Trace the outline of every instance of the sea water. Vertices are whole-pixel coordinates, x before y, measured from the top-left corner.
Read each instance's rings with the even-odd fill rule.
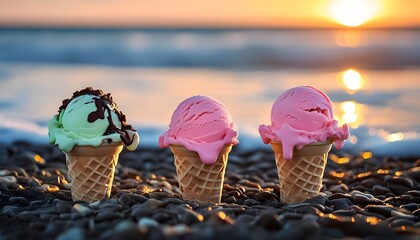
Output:
[[[121,110],[127,115],[128,122],[138,128],[141,138],[140,147],[157,147],[157,137],[167,129],[172,113],[180,102],[190,96],[203,94],[215,96],[228,107],[239,130],[240,149],[268,148],[259,138],[258,125],[269,124],[271,107],[277,96],[291,87],[302,85],[311,85],[319,88],[328,94],[334,103],[336,117],[340,124],[349,123],[352,135],[345,145],[345,151],[353,154],[368,150],[378,155],[403,156],[420,156],[420,41],[420,30],[331,30],[185,29],[0,29],[0,142],[7,145],[19,140],[47,143],[48,135],[47,125],[50,118],[56,113],[64,98],[69,98],[74,91],[90,86],[112,93]]]

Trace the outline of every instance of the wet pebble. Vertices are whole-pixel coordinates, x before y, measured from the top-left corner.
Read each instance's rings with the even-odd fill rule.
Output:
[[[181,221],[189,225],[194,224],[200,222],[202,222],[204,219],[203,215],[200,214],[190,209],[183,209],[182,214]]]
[[[336,199],[330,200],[328,203],[328,205],[333,207],[334,210],[345,210],[350,208],[350,207],[354,205],[354,203],[353,202],[346,198],[338,198]]]
[[[210,217],[210,222],[217,224],[221,224],[224,225],[228,224],[229,225],[234,223],[234,221],[222,211],[216,211],[212,213]]]
[[[9,203],[18,205],[19,206],[25,206],[29,204],[28,200],[26,198],[22,197],[13,197],[9,198]]]
[[[124,215],[118,212],[108,211],[104,211],[100,212],[96,215],[95,220],[100,221],[104,221],[111,220],[124,217],[122,216]]]
[[[372,189],[372,192],[375,194],[381,194],[379,195],[385,194],[390,192],[392,191],[388,188],[380,185],[374,185]]]
[[[253,199],[259,202],[263,203],[270,200],[274,199],[278,199],[277,195],[274,194],[274,193],[267,191],[263,191],[258,193],[253,196]]]
[[[261,227],[271,232],[272,231],[276,231],[280,229],[281,229],[281,225],[278,219],[277,219],[274,215],[265,213],[261,215],[255,220],[254,225],[257,226]]]
[[[122,205],[131,206],[135,204],[147,202],[146,201],[149,199],[145,197],[146,196],[136,194],[128,193],[124,193],[120,195],[118,200]]]
[[[2,214],[13,215],[17,212],[18,212],[19,208],[17,206],[7,205],[5,207],[4,205],[1,211]]]

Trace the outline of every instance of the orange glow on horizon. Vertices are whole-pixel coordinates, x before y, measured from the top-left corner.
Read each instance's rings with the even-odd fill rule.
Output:
[[[344,26],[383,27],[420,27],[420,16],[417,11],[420,7],[420,1],[412,0],[321,0],[317,1],[309,0],[283,1],[269,0],[265,1],[241,0],[215,0],[211,1],[165,0],[148,1],[144,0],[122,0],[92,1],[76,0],[72,1],[60,0],[22,0],[18,1],[2,1],[0,5],[0,25],[21,26],[88,26],[157,27],[161,26],[174,27],[186,26],[195,27],[261,27],[320,28],[338,28],[337,22]]]

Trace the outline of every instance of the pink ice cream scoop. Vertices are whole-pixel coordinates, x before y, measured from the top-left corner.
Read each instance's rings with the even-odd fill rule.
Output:
[[[333,104],[327,95],[320,90],[309,86],[303,86],[290,89],[279,96],[273,104],[271,114],[271,125],[260,125],[259,130],[263,142],[267,144],[271,141],[277,141],[282,143],[283,151],[283,155],[285,159],[292,159],[294,146],[300,149],[305,145],[316,142],[333,141],[338,149],[342,149],[345,139],[349,138],[349,128],[347,124],[339,127],[337,120],[334,120],[333,111]]]
[[[164,148],[170,145],[182,145],[187,149],[198,153],[202,162],[206,164],[211,164],[215,163],[221,150],[225,145],[230,144],[234,145],[238,143],[237,136],[238,134],[235,125],[232,120],[229,112],[225,106],[215,98],[206,96],[194,96],[182,101],[173,114],[171,120],[168,131],[162,134],[159,138],[159,145]]]

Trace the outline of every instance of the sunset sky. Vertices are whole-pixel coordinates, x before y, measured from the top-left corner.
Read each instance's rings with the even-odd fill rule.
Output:
[[[358,26],[379,28],[396,27],[420,27],[420,0],[280,0],[182,0],[63,0],[0,0],[0,26],[87,26],[106,27],[110,26],[137,27],[322,27]]]

